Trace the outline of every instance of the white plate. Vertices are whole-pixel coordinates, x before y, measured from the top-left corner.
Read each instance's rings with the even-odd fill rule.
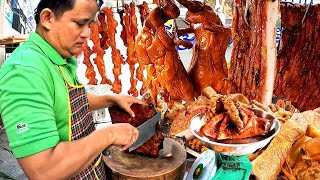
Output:
[[[236,156],[249,155],[262,148],[268,144],[272,139],[279,131],[280,129],[280,125],[279,120],[274,117],[270,114],[264,111],[258,110],[259,109],[254,109],[254,113],[259,117],[265,118],[271,120],[271,124],[270,133],[268,137],[264,139],[257,142],[244,144],[226,144],[212,141],[206,136],[202,133],[200,133],[201,129],[201,128],[205,123],[203,120],[203,116],[206,114],[199,114],[197,115],[191,120],[189,129],[194,136],[200,140],[202,144],[215,151],[221,153],[225,155],[234,155]]]

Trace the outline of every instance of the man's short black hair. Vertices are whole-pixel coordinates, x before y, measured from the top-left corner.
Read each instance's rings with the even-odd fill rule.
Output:
[[[55,14],[58,18],[62,16],[64,12],[73,9],[74,5],[76,0],[41,0],[36,8],[34,13],[36,24],[38,24],[40,20],[40,14],[43,9],[48,8]],[[99,9],[103,3],[103,0],[97,0],[98,5]]]
[[[40,19],[40,14],[43,9],[48,8],[55,14],[58,18],[62,16],[64,12],[65,12],[72,9],[74,6],[76,0],[41,0],[38,5],[36,9],[35,10],[34,17],[37,24],[39,23]]]

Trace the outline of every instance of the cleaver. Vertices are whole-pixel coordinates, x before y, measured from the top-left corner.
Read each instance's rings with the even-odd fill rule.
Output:
[[[138,138],[135,143],[132,144],[129,148],[129,152],[131,152],[136,149],[142,145],[147,141],[155,134],[158,122],[161,120],[161,113],[159,112],[157,112],[157,114],[139,126],[137,128],[139,132],[139,134]],[[122,146],[112,145],[111,145],[102,152],[103,155],[107,156],[111,155],[114,151],[118,151],[121,147]]]

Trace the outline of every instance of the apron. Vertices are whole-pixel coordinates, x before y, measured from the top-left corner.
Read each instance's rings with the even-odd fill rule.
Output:
[[[63,77],[67,87],[69,104],[68,108],[69,116],[69,141],[77,140],[86,136],[93,132],[95,129],[95,127],[92,114],[89,108],[88,100],[86,94],[85,89],[82,84],[77,86],[69,83],[60,66],[58,68]],[[86,179],[95,180],[93,179],[101,180],[105,180],[106,178],[104,166],[102,162],[102,155],[100,154],[91,164],[78,175],[71,179],[78,180]]]

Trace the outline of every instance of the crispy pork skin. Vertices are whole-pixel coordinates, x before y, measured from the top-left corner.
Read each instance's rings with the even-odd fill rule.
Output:
[[[320,4],[310,6],[303,23],[302,21],[308,5],[303,5],[287,3],[281,3],[281,20],[282,32],[280,48],[278,55],[274,93],[276,97],[288,98],[293,104],[296,107],[301,111],[312,110],[320,106],[320,75],[319,71],[320,67]]]
[[[295,113],[287,122],[283,124],[279,133],[274,138],[268,146],[252,163],[253,167],[252,169],[252,173],[256,178],[260,180],[264,180],[277,179],[278,176],[285,161],[288,156],[293,145],[296,141],[306,133],[308,125],[313,125],[319,128],[320,122],[320,114],[313,111],[306,111],[302,113]]]
[[[264,104],[270,104],[272,99],[274,81],[276,60],[276,46],[275,41],[276,23],[278,19],[279,7],[279,1],[266,0],[262,1],[256,0],[249,0],[249,12],[248,21],[249,25],[246,24],[244,18],[246,0],[235,0],[234,16],[232,26],[232,36],[234,45],[231,60],[231,65],[229,71],[227,85],[228,83],[228,94],[235,93],[242,93],[250,100],[254,99]]]
[[[153,105],[146,105],[135,104],[131,105],[131,110],[135,113],[135,117],[133,118],[125,111],[118,106],[113,106],[109,108],[110,118],[111,116],[112,123],[128,123],[134,126],[135,127],[137,127],[142,124],[146,121],[151,118],[157,113]],[[158,157],[160,148],[163,140],[164,138],[161,132],[156,132],[156,134],[151,137],[148,141],[134,151],[134,153],[150,157]]]

